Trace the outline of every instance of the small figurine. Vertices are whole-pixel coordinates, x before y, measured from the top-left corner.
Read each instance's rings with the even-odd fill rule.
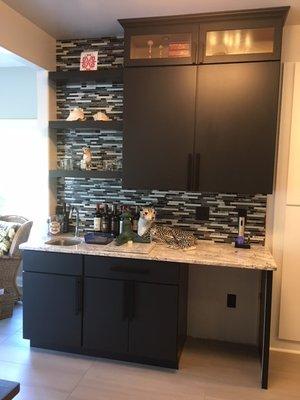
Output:
[[[148,46],[148,58],[152,58],[152,47],[154,43],[152,40],[148,40],[147,44]]]
[[[159,57],[162,58],[163,54],[163,49],[164,49],[163,45],[159,45]]]
[[[80,163],[80,166],[82,170],[91,170],[92,153],[90,147],[84,147],[83,150],[83,157]]]
[[[127,212],[124,212],[121,217],[122,217],[122,232],[116,239],[116,245],[119,246],[129,242],[145,243],[149,243],[150,242],[147,238],[143,238],[133,231],[132,227],[131,218],[131,213]]]
[[[103,112],[100,111],[98,112],[97,113],[93,115],[93,119],[96,121],[111,121],[111,119]]]
[[[82,108],[76,107],[74,109],[70,111],[69,115],[66,120],[69,121],[85,121],[86,119],[84,115],[84,112]]]
[[[192,250],[196,248],[197,243],[196,239],[192,233],[183,231],[182,229],[176,228],[172,226],[165,226],[155,223],[156,212],[153,207],[148,207],[142,209],[140,213],[140,218],[138,224],[138,234],[143,238],[150,241],[153,240],[159,243],[165,243],[168,247],[176,249],[188,250]]]

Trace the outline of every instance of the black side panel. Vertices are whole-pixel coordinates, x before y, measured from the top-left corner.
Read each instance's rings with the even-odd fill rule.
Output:
[[[171,67],[146,67],[125,69],[124,76],[124,128],[123,151],[123,187],[131,189],[163,189],[184,190],[188,189],[189,179],[189,155],[193,153],[194,137],[194,123],[196,76],[196,66],[173,66]]]
[[[121,353],[127,353],[128,349],[128,318],[130,295],[130,289],[128,286],[129,282],[115,280],[91,278],[85,278],[84,297],[84,311],[83,334],[83,348],[106,352]]]
[[[83,256],[79,255],[38,251],[23,251],[23,267],[24,271],[37,272],[58,274],[67,275],[74,275],[78,276],[82,274],[83,266]]]
[[[198,73],[196,139],[196,151],[199,155],[199,164],[196,173],[197,190],[202,191],[250,193],[272,193],[273,177],[277,123],[277,115],[280,69],[280,62],[262,62],[210,65],[199,66]]]
[[[169,285],[165,285],[135,282],[132,303],[132,308],[130,316],[130,330],[129,351],[134,355],[148,357],[152,359],[175,361],[177,360],[178,304],[178,287]]]
[[[25,272],[23,274],[23,282],[24,296],[23,303],[24,307],[23,312],[23,331],[24,337],[43,344],[56,346],[64,346],[72,348],[76,348],[81,346],[81,326],[82,322],[81,299],[81,279],[76,277]]]

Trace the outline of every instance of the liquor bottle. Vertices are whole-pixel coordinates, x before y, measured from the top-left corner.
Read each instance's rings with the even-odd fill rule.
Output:
[[[140,216],[139,207],[137,206],[135,206],[135,212],[133,213],[132,220],[132,227],[133,231],[137,233],[138,231],[138,223]]]
[[[104,233],[108,233],[109,231],[110,219],[109,217],[107,204],[104,204],[102,210],[104,211],[101,214],[101,232]]]
[[[96,210],[94,214],[94,231],[96,232],[100,232],[101,230],[101,216],[100,207],[98,203],[96,206]]]
[[[110,233],[111,233],[115,236],[117,236],[119,232],[119,217],[117,212],[117,208],[115,204],[113,204],[111,205],[110,222]]]
[[[123,215],[126,209],[124,205],[123,206],[122,204],[121,209],[119,216],[119,234],[122,234],[123,230],[123,225],[124,219]]]
[[[69,216],[67,212],[67,210],[66,203],[63,203],[62,214],[62,231],[63,233],[67,233],[69,230]]]

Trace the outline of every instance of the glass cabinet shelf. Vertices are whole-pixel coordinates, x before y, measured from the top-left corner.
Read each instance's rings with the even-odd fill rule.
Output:
[[[260,28],[234,29],[229,30],[211,31],[206,32],[206,41],[205,56],[209,57],[237,55],[258,54],[272,54],[274,51],[275,31],[274,27],[264,27]]]
[[[192,55],[192,33],[171,33],[169,34],[160,34],[138,35],[131,36],[130,41],[130,59],[134,60],[143,59],[159,59],[190,58]]]

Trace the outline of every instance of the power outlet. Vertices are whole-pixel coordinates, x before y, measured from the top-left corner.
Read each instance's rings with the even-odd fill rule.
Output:
[[[236,295],[234,294],[227,294],[227,307],[230,308],[236,308]]]
[[[205,206],[201,206],[196,208],[196,220],[204,221],[208,221],[209,219],[209,215],[210,211],[209,207]]]

